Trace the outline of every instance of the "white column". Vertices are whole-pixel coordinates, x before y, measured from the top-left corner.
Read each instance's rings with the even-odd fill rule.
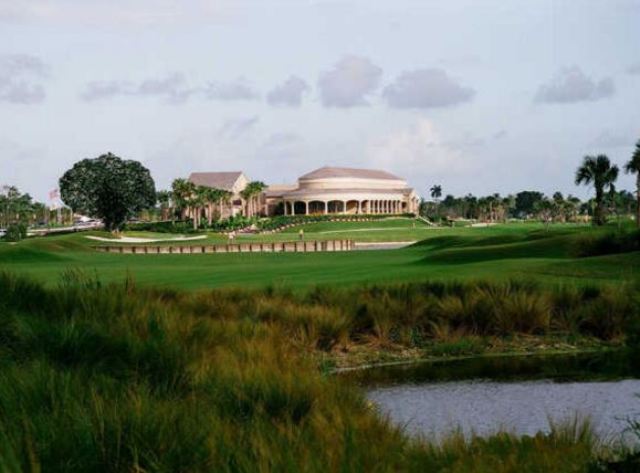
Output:
[[[324,214],[328,214],[328,201],[324,201]]]
[[[309,215],[309,201],[305,201],[305,215]]]
[[[291,204],[291,215],[294,216],[295,214],[295,201],[292,201]]]

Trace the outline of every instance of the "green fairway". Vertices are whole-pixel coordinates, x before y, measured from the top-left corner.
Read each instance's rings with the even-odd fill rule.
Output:
[[[429,279],[496,279],[529,277],[552,283],[558,283],[570,280],[580,282],[618,282],[638,279],[634,268],[640,267],[640,252],[578,259],[573,250],[579,239],[598,230],[583,226],[557,225],[546,231],[543,226],[534,224],[511,224],[480,228],[435,228],[424,226],[413,228],[413,222],[406,220],[391,220],[382,222],[355,222],[321,223],[305,226],[305,239],[361,237],[359,241],[380,241],[379,235],[387,232],[371,228],[389,229],[390,242],[421,235],[419,244],[400,250],[356,251],[345,253],[329,253],[174,255],[121,255],[96,253],[90,246],[97,243],[87,239],[85,233],[31,239],[16,244],[0,243],[0,269],[28,274],[46,283],[55,283],[66,269],[78,269],[97,274],[104,282],[131,276],[140,284],[179,287],[192,289],[234,285],[261,286],[270,284],[297,287],[319,284],[345,284],[424,280]],[[238,240],[268,241],[297,238],[297,228],[279,234],[241,236]],[[136,237],[167,237],[167,234],[145,234],[137,231]],[[403,224],[405,229],[395,230]],[[95,231],[94,235],[106,235]]]

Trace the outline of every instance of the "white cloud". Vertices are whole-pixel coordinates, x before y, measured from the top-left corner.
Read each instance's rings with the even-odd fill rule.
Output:
[[[587,101],[594,101],[610,97],[614,94],[615,90],[613,78],[607,77],[597,80],[587,77],[580,68],[574,66],[560,70],[548,83],[540,86],[535,97],[535,101],[541,103],[573,103]]]
[[[203,90],[204,96],[209,99],[214,100],[228,101],[243,100],[252,100],[257,99],[259,95],[248,82],[245,78],[239,78],[229,82],[220,82],[214,81],[209,83]]]
[[[303,94],[311,89],[309,85],[301,78],[292,75],[283,83],[277,86],[268,93],[267,97],[267,101],[270,105],[279,106],[297,107],[301,105]]]
[[[175,103],[185,101],[195,90],[187,88],[183,74],[178,73],[174,73],[165,77],[159,78],[152,78],[144,80],[138,83],[127,81],[116,80],[110,81],[95,81],[87,83],[84,90],[80,95],[83,100],[87,101],[91,101],[120,96],[159,97]]]
[[[119,27],[129,25],[134,27],[154,25],[177,24],[198,21],[209,23],[213,21],[224,21],[237,14],[240,9],[249,7],[248,3],[235,0],[218,0],[214,2],[203,0],[182,0],[178,3],[174,0],[116,0],[104,1],[86,0],[82,1],[72,0],[7,0],[0,3],[0,21],[13,23],[22,22],[52,24],[83,24],[102,27],[106,25]]]
[[[49,67],[39,58],[32,56],[20,54],[10,54],[8,55],[0,55],[0,103],[1,101],[17,104],[29,104],[40,103],[44,101],[46,95],[42,82],[49,74]]]
[[[455,173],[459,176],[472,173],[476,164],[469,154],[459,147],[451,145],[449,141],[444,139],[430,120],[422,118],[414,126],[392,132],[385,136],[370,143],[366,150],[368,161],[372,167],[391,170],[401,175],[410,176],[412,181],[418,181],[427,182],[431,179],[446,177]]]
[[[321,74],[318,83],[323,106],[344,108],[367,105],[366,97],[378,87],[382,74],[382,69],[366,58],[358,56],[346,56],[336,63],[332,69]]]
[[[433,69],[422,69],[404,72],[391,84],[383,89],[383,95],[390,106],[397,108],[435,108],[451,106],[472,100],[475,93],[473,89],[461,86],[443,70]]]

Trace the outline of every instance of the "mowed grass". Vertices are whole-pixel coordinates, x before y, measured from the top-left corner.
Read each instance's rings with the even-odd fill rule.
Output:
[[[359,241],[421,241],[413,246],[399,250],[355,251],[346,253],[170,255],[121,255],[97,253],[90,248],[97,242],[86,239],[86,233],[30,239],[14,245],[0,243],[0,269],[26,274],[46,283],[56,283],[64,270],[74,268],[97,274],[103,281],[121,280],[126,276],[133,277],[138,284],[192,289],[239,285],[253,287],[271,285],[293,287],[329,284],[341,285],[430,280],[452,280],[533,278],[548,283],[576,282],[580,283],[633,281],[638,279],[636,268],[640,267],[640,252],[584,258],[577,257],[575,249],[581,238],[603,231],[586,226],[568,225],[554,225],[547,229],[537,224],[508,224],[482,228],[432,228],[407,219],[399,219],[380,222],[344,222],[311,224],[305,226],[305,239],[353,238]],[[297,239],[298,229],[294,228],[279,234],[241,236],[237,240],[269,241]],[[183,244],[203,244],[201,240]],[[137,232],[135,236],[142,237],[145,233]],[[413,232],[421,234],[420,238],[414,237]]]

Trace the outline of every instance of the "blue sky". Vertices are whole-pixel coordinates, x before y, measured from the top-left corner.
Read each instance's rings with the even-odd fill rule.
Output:
[[[606,153],[619,165],[627,160],[640,133],[640,0],[511,1],[507,0],[276,0],[108,0],[0,0],[0,184],[13,184],[43,200],[72,162],[111,151],[125,158],[140,160],[150,168],[159,188],[167,187],[173,178],[204,170],[244,170],[250,177],[271,183],[294,182],[297,176],[322,165],[384,168],[403,176],[421,192],[439,182],[446,193],[507,193],[529,188],[588,196],[588,190],[573,186],[573,172],[584,154]],[[623,175],[618,186],[631,189],[634,181]]]

